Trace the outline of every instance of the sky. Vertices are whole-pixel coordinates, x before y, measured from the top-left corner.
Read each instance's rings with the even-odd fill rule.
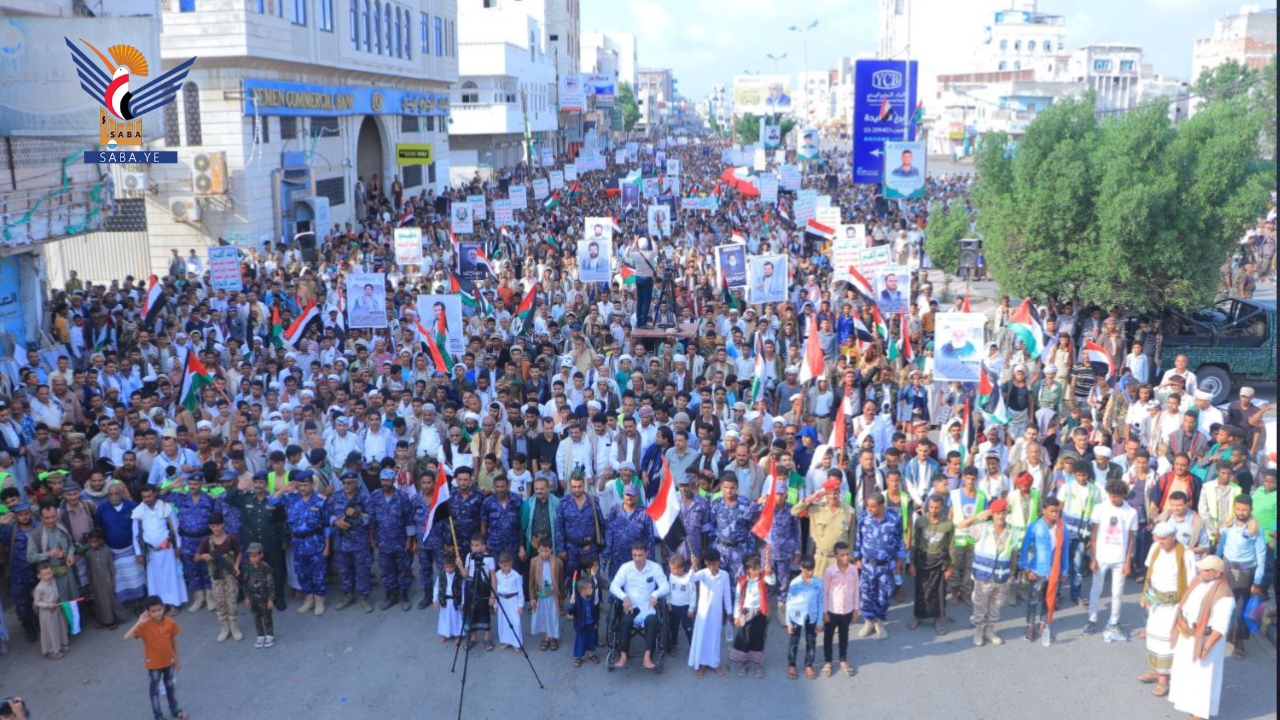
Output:
[[[704,97],[713,84],[730,83],[732,76],[746,71],[772,73],[775,65],[766,55],[788,55],[776,65],[778,73],[796,75],[805,69],[801,34],[785,30],[792,25],[803,27],[816,19],[820,24],[808,34],[809,71],[836,67],[838,57],[873,53],[877,45],[878,0],[808,0],[802,3],[773,0],[581,0],[581,25],[584,32],[602,31],[631,32],[637,36],[640,67],[671,67],[681,93],[696,100]],[[1142,45],[1146,59],[1158,74],[1185,79],[1190,75],[1193,40],[1211,36],[1215,19],[1238,12],[1242,0],[1039,0],[1039,11],[1066,16],[1068,50],[1096,42],[1121,42]],[[1274,3],[1261,2],[1263,7],[1274,7]]]

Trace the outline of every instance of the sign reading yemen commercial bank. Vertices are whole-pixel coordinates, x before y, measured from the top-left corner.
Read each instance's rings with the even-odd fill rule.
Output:
[[[249,78],[242,81],[244,94],[244,115],[256,115],[336,117],[362,115],[402,115],[426,117],[440,117],[449,115],[449,93],[415,92],[395,88],[318,85]]]
[[[106,150],[84,151],[84,162],[99,164],[177,164],[177,151],[143,151],[142,115],[164,107],[173,102],[196,58],[192,57],[166,72],[160,72],[162,66],[157,62],[155,79],[145,83],[140,80],[152,75],[152,70],[142,52],[133,46],[121,44],[107,46],[107,55],[85,40],[79,41],[97,57],[92,58],[68,38],[64,37],[80,80],[82,89],[99,103],[99,141]]]

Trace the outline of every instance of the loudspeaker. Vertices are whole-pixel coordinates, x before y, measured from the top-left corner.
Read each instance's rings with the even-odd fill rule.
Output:
[[[960,246],[959,255],[959,261],[958,265],[959,269],[976,270],[978,266],[979,241],[975,239],[961,239],[959,242]]]
[[[435,212],[437,215],[446,216],[449,214],[449,199],[442,195],[440,195],[435,197]]]

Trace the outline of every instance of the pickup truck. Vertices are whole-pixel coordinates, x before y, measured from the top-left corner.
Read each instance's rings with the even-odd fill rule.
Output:
[[[1228,297],[1207,308],[1187,312],[1167,311],[1160,314],[1162,337],[1160,356],[1160,373],[1172,368],[1177,355],[1187,355],[1189,368],[1195,372],[1199,388],[1213,395],[1212,403],[1217,406],[1230,402],[1234,388],[1248,382],[1274,382],[1276,378],[1276,303],[1272,300],[1252,300]]]

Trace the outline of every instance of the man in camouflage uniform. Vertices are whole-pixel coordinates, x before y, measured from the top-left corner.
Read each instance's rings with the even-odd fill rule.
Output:
[[[329,521],[325,499],[314,492],[312,471],[304,470],[292,474],[292,479],[271,496],[269,503],[284,508],[286,522],[294,551],[295,572],[305,598],[298,612],[302,614],[312,610],[317,617],[323,615],[325,609],[326,583],[326,562],[329,552],[329,545],[325,530]]]
[[[204,478],[198,474],[189,475],[182,485],[175,485],[161,499],[172,504],[178,521],[178,530],[182,538],[182,572],[192,599],[188,611],[196,611],[205,606],[205,601],[210,600],[208,606],[212,611],[211,582],[206,564],[194,562],[194,557],[203,539],[210,534],[209,519],[215,508],[215,500],[203,492]]]
[[[633,484],[628,484],[624,490],[623,505],[612,507],[606,525],[604,548],[609,560],[607,571],[610,579],[622,565],[631,560],[631,546],[637,542],[644,542],[652,555],[654,533],[652,520],[639,505],[639,489]]]
[[[329,496],[329,521],[333,528],[331,541],[338,571],[343,595],[333,609],[340,611],[356,602],[357,595],[362,609],[367,613],[374,609],[369,599],[371,591],[372,536],[369,529],[368,507],[368,495],[358,474],[353,472],[345,472],[342,477],[342,490]]]
[[[569,480],[569,495],[558,504],[556,536],[560,543],[560,556],[565,562],[565,579],[572,579],[581,567],[581,559],[587,555],[600,555],[604,536],[605,521],[597,498],[593,498],[585,492],[585,480],[576,474]]]
[[[242,529],[240,539],[243,546],[256,542],[262,545],[264,552],[264,559],[271,567],[274,578],[274,605],[277,610],[283,611],[287,608],[285,594],[287,583],[287,569],[285,565],[285,555],[286,539],[283,508],[270,502],[272,496],[268,492],[268,471],[257,472],[252,481],[252,493],[244,493],[234,487],[229,488],[222,501],[225,505],[239,509],[241,515]],[[279,483],[279,490],[285,489],[285,483]]]
[[[506,552],[517,555],[520,548],[520,519],[522,500],[518,495],[510,492],[510,480],[503,474],[499,474],[493,480],[493,493],[482,501],[481,520],[481,533],[485,536],[487,549],[490,554],[497,555]]]
[[[409,599],[412,580],[412,513],[410,497],[396,489],[396,474],[394,468],[385,468],[378,473],[382,491],[370,497],[367,504],[370,530],[375,540],[386,598],[381,606],[381,610],[387,610],[397,602],[401,602],[401,609],[406,611],[412,609]]]
[[[721,497],[712,500],[710,507],[715,545],[722,557],[722,565],[729,574],[732,582],[736,582],[742,571],[743,560],[755,551],[755,538],[750,532],[755,520],[762,510],[761,506],[738,494],[737,476],[727,473],[721,479]]]

